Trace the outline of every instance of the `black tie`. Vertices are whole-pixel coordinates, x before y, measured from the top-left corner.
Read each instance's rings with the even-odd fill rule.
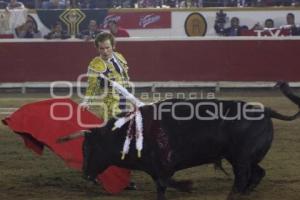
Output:
[[[111,61],[113,65],[117,72],[121,74],[121,72],[120,68],[116,62],[115,61],[113,57],[110,61]]]

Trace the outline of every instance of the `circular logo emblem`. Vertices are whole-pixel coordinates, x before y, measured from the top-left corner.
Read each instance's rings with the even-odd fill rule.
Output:
[[[206,34],[207,28],[207,23],[204,17],[199,13],[192,13],[186,18],[185,25],[185,31],[188,37],[189,36],[203,36]]]

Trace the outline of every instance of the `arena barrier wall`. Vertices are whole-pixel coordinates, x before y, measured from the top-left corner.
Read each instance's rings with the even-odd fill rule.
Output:
[[[144,39],[132,38],[119,40],[117,46],[117,50],[123,53],[129,62],[131,81],[186,81],[190,82],[209,81],[269,81],[284,80],[297,82],[300,81],[300,66],[299,62],[300,44],[300,37],[289,37],[284,39],[278,38],[263,38],[240,37],[236,38],[205,38],[167,39],[163,38],[149,39]],[[0,42],[0,83],[15,82],[27,82],[76,81],[79,74],[85,73],[89,62],[98,53],[91,42],[83,42],[78,40],[56,41],[34,40],[11,40],[7,39]]]

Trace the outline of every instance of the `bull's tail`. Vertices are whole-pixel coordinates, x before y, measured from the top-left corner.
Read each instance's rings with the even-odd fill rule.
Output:
[[[297,119],[300,115],[300,111],[299,111],[295,114],[291,116],[287,116],[277,112],[277,111],[272,110],[271,108],[267,108],[267,111],[271,118],[273,118],[285,121],[291,121]]]
[[[275,87],[279,87],[281,91],[286,97],[300,108],[300,97],[295,95],[292,91],[288,83],[287,82],[279,81],[281,82],[277,82],[277,85],[276,83]]]
[[[281,82],[277,82],[277,85],[276,83],[275,87],[279,87],[282,93],[291,101],[298,106],[299,109],[297,113],[291,116],[287,116],[279,113],[269,108],[267,110],[270,115],[270,117],[277,119],[286,121],[290,121],[294,120],[300,116],[300,97],[296,96],[292,91],[288,83],[280,81]]]

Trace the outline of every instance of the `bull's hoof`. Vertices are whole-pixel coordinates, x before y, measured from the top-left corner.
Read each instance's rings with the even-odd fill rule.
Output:
[[[158,195],[157,198],[157,200],[167,200],[165,196],[166,195]]]
[[[233,192],[231,191],[227,197],[227,199],[225,200],[237,200],[241,199],[241,195],[242,196],[240,193]]]

